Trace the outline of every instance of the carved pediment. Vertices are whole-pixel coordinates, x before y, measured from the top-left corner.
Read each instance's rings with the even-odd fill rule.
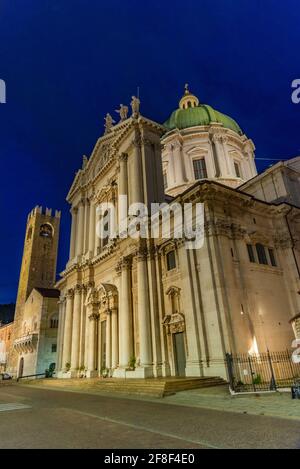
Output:
[[[106,313],[110,313],[112,310],[117,308],[118,302],[118,291],[116,286],[112,284],[107,283],[103,283],[99,286],[98,291],[98,296],[100,303],[101,307]]]
[[[185,319],[183,314],[177,312],[171,315],[168,315],[164,318],[163,323],[167,330],[167,333],[172,334],[182,332],[186,331],[185,330]]]
[[[92,287],[88,290],[88,292],[86,297],[85,306],[96,305],[99,303],[98,292],[98,291],[96,288]]]

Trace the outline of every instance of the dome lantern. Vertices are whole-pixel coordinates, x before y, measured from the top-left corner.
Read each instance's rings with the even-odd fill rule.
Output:
[[[197,107],[199,104],[199,99],[189,91],[189,85],[187,84],[185,84],[185,90],[184,94],[179,103],[179,108],[181,109],[185,109]]]

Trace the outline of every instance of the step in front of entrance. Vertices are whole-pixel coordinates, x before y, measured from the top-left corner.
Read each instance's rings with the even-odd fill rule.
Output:
[[[104,392],[125,394],[144,395],[157,397],[161,397],[177,393],[177,392],[208,387],[223,385],[227,383],[221,377],[203,377],[201,378],[162,378],[140,379],[95,378],[89,379],[45,379],[26,381],[24,384],[69,389],[80,391]]]

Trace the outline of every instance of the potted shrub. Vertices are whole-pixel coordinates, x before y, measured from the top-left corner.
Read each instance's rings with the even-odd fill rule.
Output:
[[[101,375],[103,378],[107,378],[109,375],[109,369],[105,367],[104,366],[101,370]]]
[[[134,371],[136,367],[136,357],[134,356],[132,356],[129,361],[129,369],[130,371]]]

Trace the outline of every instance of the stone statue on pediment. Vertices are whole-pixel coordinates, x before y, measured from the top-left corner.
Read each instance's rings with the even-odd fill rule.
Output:
[[[132,96],[131,106],[132,110],[132,117],[137,117],[139,116],[140,104],[140,99],[135,96]]]
[[[86,155],[83,155],[82,168],[82,169],[86,169],[85,168],[88,162],[88,159]]]
[[[127,119],[128,113],[128,106],[121,104],[120,105],[120,109],[115,111],[116,112],[120,115],[120,122],[121,122]]]
[[[115,122],[112,117],[109,113],[107,113],[105,119],[105,134],[111,131],[112,127]]]

